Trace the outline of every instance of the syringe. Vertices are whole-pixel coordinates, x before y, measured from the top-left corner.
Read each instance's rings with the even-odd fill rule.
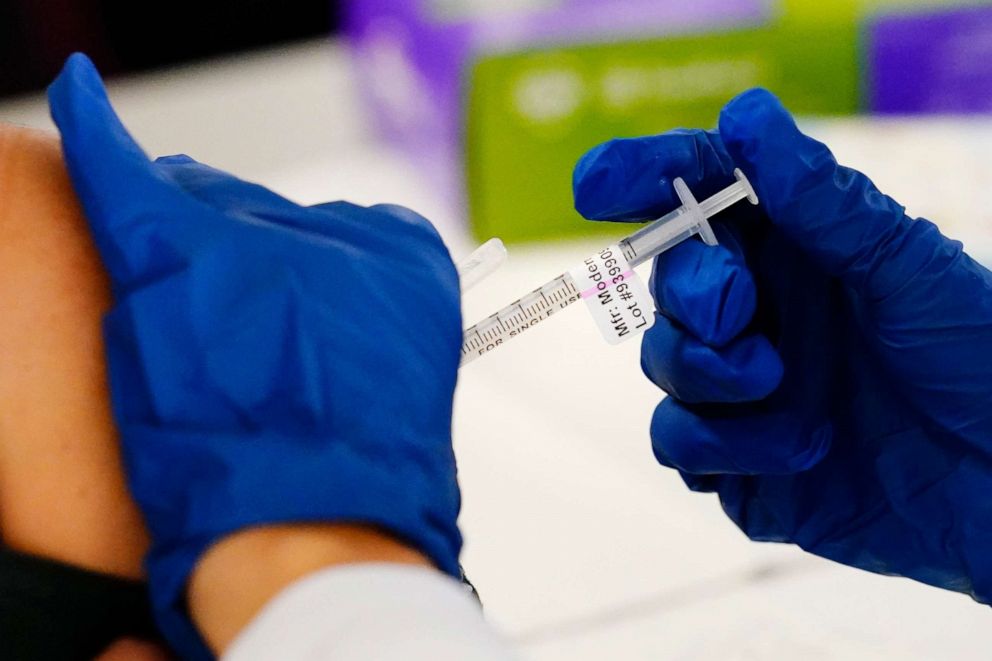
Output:
[[[631,268],[648,261],[698,234],[707,245],[718,245],[708,219],[744,199],[756,205],[758,201],[756,193],[743,173],[739,169],[734,172],[737,182],[699,204],[682,178],[675,179],[674,188],[682,203],[681,207],[647,225],[636,233],[619,241],[617,245]],[[581,299],[582,295],[573,277],[567,273],[561,275],[510,304],[464,332],[461,362],[463,366],[503,344],[507,341]]]

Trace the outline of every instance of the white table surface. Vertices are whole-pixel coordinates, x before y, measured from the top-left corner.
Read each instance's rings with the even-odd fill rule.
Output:
[[[785,546],[751,544],[723,515],[715,497],[689,493],[675,474],[654,464],[646,430],[660,393],[639,374],[637,342],[616,348],[605,345],[581,309],[564,314],[463,371],[456,403],[455,435],[464,499],[465,566],[483,596],[489,617],[535,661],[602,659],[984,659],[992,646],[992,612],[963,596],[841,567]],[[307,203],[343,198],[360,203],[393,202],[408,205],[436,221],[457,258],[471,245],[454,205],[434,194],[428,176],[376,137],[367,122],[353,84],[345,51],[336,44],[315,42],[110,82],[111,94],[126,124],[152,155],[181,152]],[[875,174],[877,182],[918,214],[945,218],[945,229],[978,250],[990,245],[992,159],[984,159],[992,140],[988,122],[945,119],[921,123],[838,121],[809,123],[845,161]],[[591,253],[597,243],[580,241],[516,248],[508,265],[465,300],[466,322],[473,322]],[[50,127],[41,95],[0,102],[0,120]],[[607,392],[595,386],[602,380],[618,384]],[[912,169],[927,164],[930,174]]]

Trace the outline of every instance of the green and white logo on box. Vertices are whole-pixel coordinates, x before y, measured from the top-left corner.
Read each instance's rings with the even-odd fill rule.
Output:
[[[662,133],[676,127],[714,127],[722,104],[749,87],[764,86],[776,92],[795,113],[817,115],[848,114],[858,110],[860,94],[858,28],[852,2],[831,3],[830,10],[799,1],[785,3],[770,25],[706,34],[683,35],[640,41],[571,45],[479,57],[469,73],[465,142],[470,212],[474,231],[479,237],[500,236],[509,241],[539,240],[594,233],[618,236],[631,229],[582,221],[572,208],[571,175],[576,160],[588,149],[611,138]]]

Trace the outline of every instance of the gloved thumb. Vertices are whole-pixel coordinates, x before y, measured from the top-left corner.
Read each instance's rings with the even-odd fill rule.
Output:
[[[127,131],[112,107],[99,74],[91,61],[84,54],[76,53],[69,58],[63,70],[48,90],[51,115],[61,134],[64,158],[77,195],[83,207],[97,246],[118,293],[131,282],[142,278],[141,272],[153,266],[141,259],[146,247],[146,238],[140,229],[157,210],[173,209],[175,218],[185,217],[175,206],[181,195],[169,182],[158,175],[147,156]]]
[[[880,192],[864,174],[840,165],[826,146],[802,133],[789,113],[774,95],[764,89],[754,89],[735,98],[724,109],[720,118],[720,134],[731,157],[752,182],[771,221],[826,273],[838,278],[873,300],[879,300],[903,285],[929,261],[943,239],[937,231],[919,231],[930,228],[917,227],[897,202]]]

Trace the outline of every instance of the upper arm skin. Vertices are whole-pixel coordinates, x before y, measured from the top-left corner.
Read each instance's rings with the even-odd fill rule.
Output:
[[[89,569],[130,578],[141,577],[141,559],[147,547],[147,535],[138,511],[127,491],[107,391],[101,320],[110,303],[108,284],[62,161],[58,138],[46,133],[0,124],[0,540],[14,549]]]

